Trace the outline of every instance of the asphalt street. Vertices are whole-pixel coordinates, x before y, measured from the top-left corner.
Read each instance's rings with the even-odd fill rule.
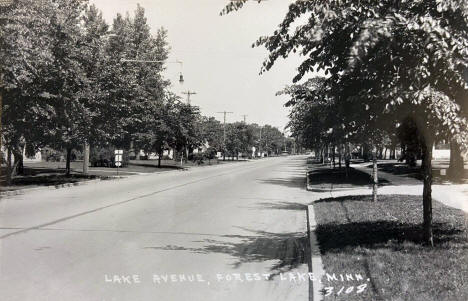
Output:
[[[305,157],[295,156],[197,168],[187,171],[174,171],[156,174],[140,175],[63,189],[38,191],[0,199],[0,300],[224,300],[309,300],[309,281],[304,281],[303,275],[308,272],[306,211],[302,205],[309,203],[305,185]]]

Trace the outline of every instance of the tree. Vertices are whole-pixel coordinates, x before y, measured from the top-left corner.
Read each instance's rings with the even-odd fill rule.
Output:
[[[217,120],[213,117],[202,117],[202,140],[207,142],[210,149],[214,150],[214,152],[218,152],[223,151],[223,126],[220,121]]]
[[[458,144],[456,140],[452,140],[451,142],[450,140],[450,163],[449,167],[448,172],[449,177],[455,180],[458,180],[463,179],[464,173],[464,160],[462,152],[462,148],[459,143]]]
[[[226,147],[227,151],[231,154],[232,158],[236,157],[238,160],[239,153],[245,154],[249,154],[251,152],[251,148],[254,144],[254,136],[252,131],[250,127],[246,123],[242,122],[237,122],[228,124],[226,131],[227,132],[226,137]]]
[[[468,4],[461,0],[443,1],[437,0],[419,1],[399,0],[369,1],[338,1],[313,0],[293,2],[280,26],[271,36],[260,38],[255,45],[264,45],[270,53],[261,70],[268,71],[280,57],[286,57],[292,52],[299,52],[304,58],[293,81],[298,81],[309,71],[322,70],[329,75],[326,85],[332,92],[333,88],[350,87],[339,94],[337,101],[343,108],[348,103],[358,103],[367,108],[366,119],[358,125],[368,129],[365,121],[378,117],[377,125],[386,120],[395,124],[398,119],[408,117],[413,119],[423,139],[422,149],[423,153],[424,185],[423,194],[424,240],[433,246],[432,221],[431,173],[432,147],[437,136],[448,135],[463,147],[468,147],[468,125],[466,117],[466,101],[468,86],[462,74],[468,65],[468,55],[465,48],[468,43]],[[238,3],[231,3],[226,10],[238,8],[245,0]],[[305,24],[297,25],[296,21],[308,14]]]
[[[198,107],[183,103],[179,101],[176,105],[175,122],[175,141],[173,146],[177,152],[181,153],[181,161],[184,156],[183,153],[185,153],[185,160],[187,160],[189,155],[193,150],[195,148],[199,146],[203,143],[202,130],[202,122],[200,112]]]
[[[75,116],[72,112],[74,108],[79,107],[80,91],[79,87],[85,84],[78,61],[79,52],[76,44],[80,39],[79,17],[85,2],[68,0],[59,3],[47,0],[36,1],[24,0],[19,0],[13,8],[7,13],[8,23],[1,28],[2,42],[2,61],[10,61],[9,65],[2,66],[2,72],[5,76],[4,90],[7,101],[3,104],[7,130],[2,133],[7,142],[8,153],[15,157],[15,166],[21,167],[23,147],[27,144],[29,150],[33,151],[47,144],[63,144],[58,142],[65,140],[69,143],[73,140],[73,136],[68,117]],[[75,132],[75,136],[80,135]]]
[[[83,172],[85,175],[88,171],[90,143],[96,144],[101,143],[105,140],[107,134],[104,130],[103,121],[106,118],[102,118],[106,104],[106,91],[104,87],[103,69],[105,69],[106,64],[105,49],[109,26],[104,20],[101,13],[94,5],[87,7],[83,16],[83,45],[82,50],[83,58],[82,62],[85,73],[89,83],[87,96],[84,100],[84,106],[89,108],[85,121],[88,134],[84,141],[83,150]]]
[[[155,130],[149,126],[157,118],[163,118],[158,114],[164,106],[164,100],[169,82],[161,76],[168,54],[167,35],[165,29],[160,29],[154,38],[150,33],[142,7],[138,6],[134,18],[117,16],[112,27],[113,37],[109,36],[108,26],[95,6],[88,6],[87,0],[64,0],[60,1],[44,0],[19,0],[15,6],[7,12],[8,23],[0,28],[1,40],[1,59],[12,63],[1,66],[5,79],[4,92],[6,100],[2,105],[5,126],[1,136],[7,143],[8,154],[15,156],[15,166],[21,166],[23,149],[33,152],[44,146],[67,150],[66,174],[70,174],[70,157],[72,149],[91,143],[98,147],[112,144],[118,147],[128,147],[133,140],[137,145]],[[134,65],[120,61],[127,58],[161,61],[155,64]]]
[[[89,131],[91,108],[88,104],[90,100],[89,80],[83,62],[87,54],[83,42],[82,17],[88,1],[82,0],[65,0],[58,2],[51,1],[52,14],[49,18],[50,50],[52,54],[53,63],[45,75],[48,92],[56,112],[53,120],[56,126],[53,136],[55,147],[63,147],[66,151],[66,174],[69,175],[71,170],[70,165],[72,149],[79,147],[85,141]]]
[[[111,117],[113,129],[110,129],[112,143],[120,147],[129,148],[131,142],[136,149],[144,148],[149,135],[153,135],[150,123],[159,116],[156,112],[163,104],[169,82],[161,76],[164,69],[164,61],[168,58],[167,32],[162,27],[157,33],[156,37],[152,36],[142,7],[138,6],[132,19],[128,14],[124,17],[118,14],[113,23],[112,29],[113,37],[109,39],[107,53],[111,70],[106,70],[108,98],[111,103],[107,108],[106,116]],[[161,61],[151,63],[123,62],[121,60],[133,60]]]

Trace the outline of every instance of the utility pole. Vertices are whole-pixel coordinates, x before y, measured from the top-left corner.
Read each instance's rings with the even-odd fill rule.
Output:
[[[223,131],[223,161],[225,161],[226,145],[226,116],[227,114],[231,114],[234,112],[230,112],[224,111],[222,112],[218,112],[216,113],[224,114]]]
[[[88,141],[86,141],[83,146],[83,174],[88,175],[89,171],[89,165],[90,149],[90,145]]]
[[[243,122],[246,123],[246,117],[249,115],[241,115],[243,118]]]
[[[188,90],[184,92],[181,93],[187,95],[187,104],[190,105],[190,96],[193,95],[197,94],[197,93],[193,91]]]

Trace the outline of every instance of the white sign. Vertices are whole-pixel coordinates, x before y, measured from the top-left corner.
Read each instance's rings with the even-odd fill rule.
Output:
[[[122,162],[122,155],[115,155],[115,162]]]
[[[121,167],[122,165],[122,163],[120,162],[115,162],[115,166],[117,167]]]
[[[123,155],[123,150],[115,150],[114,154],[115,152],[115,155]]]

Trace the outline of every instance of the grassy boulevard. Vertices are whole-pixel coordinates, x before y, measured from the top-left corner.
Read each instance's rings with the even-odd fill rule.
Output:
[[[402,195],[379,195],[379,202],[373,202],[370,195],[355,195],[330,198],[323,198],[313,203],[317,224],[316,233],[326,274],[323,279],[325,300],[435,300],[468,300],[468,216],[463,211],[449,207],[434,201],[434,222],[435,248],[424,245],[421,237],[422,211],[422,198],[418,196]],[[350,177],[352,183],[346,183],[343,175],[335,171],[327,174],[338,188],[361,185],[364,177]],[[319,171],[322,176],[327,170],[323,169]],[[311,182],[319,186],[323,183]]]
[[[180,163],[173,160],[163,160],[161,167],[157,167],[157,160],[131,160],[127,166],[119,169],[115,168],[101,167],[90,167],[88,175],[82,174],[82,161],[71,162],[71,168],[72,172],[69,176],[65,175],[65,162],[29,162],[25,164],[23,174],[15,176],[11,181],[10,185],[6,185],[5,178],[6,168],[2,166],[2,171],[0,181],[0,192],[17,190],[22,189],[35,188],[43,186],[53,186],[65,184],[70,184],[97,179],[104,180],[110,180],[117,176],[126,177],[138,174],[155,173],[176,170],[181,170],[221,164],[227,164],[241,162],[246,162],[246,160],[229,160],[223,161],[219,160],[203,161],[202,163],[190,161],[185,162],[180,167]]]

